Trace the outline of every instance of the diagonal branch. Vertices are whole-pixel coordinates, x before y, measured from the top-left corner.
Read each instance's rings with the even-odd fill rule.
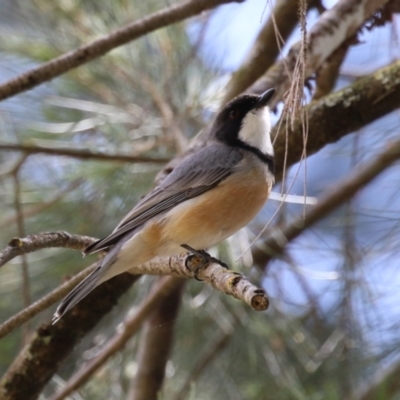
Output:
[[[50,400],[59,400],[63,399],[79,387],[83,385],[92,375],[100,367],[108,360],[108,358],[124,347],[129,339],[138,331],[149,314],[152,311],[175,290],[182,284],[180,280],[172,277],[164,277],[159,280],[157,285],[154,286],[149,294],[139,307],[133,316],[127,318],[123,324],[122,330],[109,341],[101,353],[85,365],[70,379],[62,390],[54,395]]]
[[[340,0],[330,9],[324,12],[320,19],[312,28],[307,36],[307,60],[305,68],[305,78],[310,77],[344,41],[354,36],[367,19],[368,19],[377,11],[386,4],[389,0]],[[277,90],[271,103],[271,107],[275,106],[282,98],[284,94],[289,88],[301,49],[301,42],[297,42],[291,49],[287,56],[272,66],[262,78],[249,89],[250,92],[260,93],[274,86]]]
[[[72,289],[94,270],[96,265],[92,265],[79,273],[55,289],[51,292],[21,311],[2,323],[0,326],[0,339],[6,336],[11,332],[25,323],[41,312],[47,309],[67,295]]]
[[[189,0],[180,4],[168,7],[127,25],[86,45],[82,46],[77,49],[64,54],[54,59],[16,77],[0,85],[0,100],[5,99],[32,88],[44,82],[48,81],[90,61],[104,55],[111,50],[123,45],[151,32],[166,26],[183,20],[220,5],[234,1],[239,2],[244,0]]]
[[[307,123],[308,131],[308,137],[306,151],[308,156],[315,153],[326,145],[332,143],[389,113],[400,107],[400,61],[396,61],[372,74],[358,80],[351,85],[337,92],[331,94],[309,104],[305,109],[305,113],[308,117]],[[288,147],[287,158],[287,167],[291,166],[300,160],[304,151],[302,121],[297,121],[288,133],[288,141],[287,145],[285,135],[281,134],[276,138],[274,146],[276,157],[276,165],[277,179],[281,179],[286,149]],[[272,135],[278,135],[276,126]],[[280,125],[285,126],[285,121]]]
[[[328,144],[336,142],[345,136],[390,113],[400,107],[400,61],[396,61],[372,74],[359,79],[352,84],[339,91],[335,92],[309,104],[303,111],[307,118],[308,137],[306,151],[308,156],[312,155]],[[276,181],[282,178],[283,164],[286,156],[287,168],[300,161],[304,151],[303,136],[303,126],[302,121],[298,119],[288,133],[288,142],[286,142],[286,135],[278,131],[279,126],[286,127],[285,121],[281,124],[276,125],[273,131],[276,166]],[[207,137],[207,133],[199,136],[197,141],[191,145],[188,151],[170,161],[158,174],[158,179],[162,179],[171,172],[176,165],[195,151],[205,145]]]
[[[5,400],[23,399],[28,400],[36,400],[44,387],[58,369],[60,364],[71,351],[78,341],[92,329],[104,315],[108,313],[121,297],[139,277],[128,274],[122,274],[102,284],[84,299],[56,325],[51,325],[51,322],[44,324],[37,330],[29,343],[18,356],[0,381],[0,399]]]
[[[361,189],[389,167],[400,158],[400,140],[387,144],[386,149],[382,152],[371,162],[356,169],[347,177],[326,192],[319,201],[305,216],[301,215],[284,228],[276,228],[264,242],[269,259],[275,257],[283,252],[288,243],[298,237],[302,232],[321,219],[346,202],[356,194]]]
[[[400,390],[400,382],[398,378],[400,373],[400,364],[398,360],[388,367],[381,367],[373,377],[362,385],[351,398],[347,398],[344,400],[375,400],[381,398],[387,398],[385,399],[395,398],[398,394]]]
[[[136,274],[159,275],[167,275],[185,278],[195,278],[202,281],[217,290],[244,302],[257,311],[265,311],[269,306],[269,300],[264,290],[254,285],[244,276],[231,270],[227,269],[216,263],[212,262],[207,265],[196,266],[196,262],[190,263],[187,254],[183,254],[178,256],[173,256],[169,258],[155,258],[144,264],[131,268],[130,272]]]
[[[279,0],[276,3],[271,15],[259,33],[254,43],[250,53],[245,59],[244,63],[233,74],[227,85],[226,93],[222,103],[224,104],[245,90],[264,74],[267,69],[273,64],[279,54],[281,48],[296,26],[298,19],[298,1]],[[309,9],[315,6],[318,1],[314,0],[309,0]]]

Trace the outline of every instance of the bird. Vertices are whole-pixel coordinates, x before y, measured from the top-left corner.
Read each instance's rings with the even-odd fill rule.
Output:
[[[71,291],[58,306],[53,318],[53,323],[57,322],[61,317],[100,284],[119,274],[129,271],[133,266],[139,265],[159,256],[171,256],[183,253],[183,249],[203,252],[225,240],[250,222],[260,210],[267,200],[274,182],[274,152],[270,133],[271,129],[270,112],[267,105],[274,93],[274,89],[269,89],[260,95],[252,94],[242,94],[227,103],[217,114],[212,123],[205,147],[198,150],[182,161],[120,221],[111,234],[87,246],[83,251],[84,256],[100,251],[107,251],[106,255],[99,262],[95,270]]]

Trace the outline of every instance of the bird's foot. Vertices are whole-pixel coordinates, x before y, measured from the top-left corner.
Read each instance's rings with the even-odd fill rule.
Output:
[[[185,244],[180,245],[187,250],[193,254],[188,256],[185,262],[185,266],[191,271],[194,272],[195,279],[201,281],[198,277],[198,272],[207,266],[211,263],[216,263],[224,268],[229,269],[227,264],[212,256],[204,250],[196,250]]]

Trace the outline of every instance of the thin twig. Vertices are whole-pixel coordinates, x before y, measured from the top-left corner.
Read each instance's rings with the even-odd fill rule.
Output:
[[[160,275],[168,275],[185,278],[197,278],[220,292],[230,295],[244,302],[257,311],[263,311],[267,309],[269,305],[269,300],[264,290],[252,284],[247,278],[240,274],[231,270],[227,269],[216,263],[212,262],[205,266],[202,265],[198,270],[189,263],[187,253],[169,258],[155,258],[145,264],[135,266],[130,269],[130,273],[137,274]]]
[[[78,250],[82,250],[90,244],[94,242],[96,239],[91,237],[71,234],[62,231],[60,232],[48,232],[30,235],[24,238],[14,238],[9,242],[7,246],[0,254],[0,267],[12,259],[20,255],[46,248],[59,247]]]
[[[47,201],[42,202],[25,209],[22,213],[24,219],[34,216],[43,211],[47,210],[62,199],[65,196],[73,190],[77,188],[82,182],[81,178],[71,182],[66,188],[61,191],[53,198]],[[3,219],[0,224],[0,228],[6,227],[14,224],[16,220],[16,216],[11,216]],[[20,237],[25,236],[20,234],[19,234]]]
[[[42,311],[50,307],[54,304],[59,301],[65,296],[79,283],[94,270],[96,265],[94,264],[77,274],[48,294],[28,307],[11,317],[0,325],[0,339],[6,336],[11,332],[25,323]]]
[[[182,387],[177,395],[173,400],[184,400],[187,396],[187,394],[190,389],[191,384],[196,381],[196,380],[214,358],[218,355],[221,350],[223,350],[228,343],[234,331],[233,326],[229,330],[217,332],[214,337],[211,341],[211,345],[201,353],[201,356],[189,375],[187,377]]]
[[[268,298],[263,290],[253,285],[243,276],[235,272],[228,270],[213,262],[199,271],[192,271],[186,265],[187,254],[169,258],[156,258],[145,264],[132,268],[131,272],[136,274],[169,275],[185,278],[192,278],[197,277],[217,290],[230,295],[245,302],[256,310],[265,310],[269,304]],[[72,235],[66,232],[51,232],[27,236],[26,238],[15,238],[11,240],[5,250],[0,253],[0,267],[17,256],[45,248],[58,247],[81,250],[96,240],[86,236]],[[27,309],[14,316],[0,327],[0,338],[31,318],[63,296],[56,290]],[[63,294],[68,290],[63,287],[59,287]],[[79,280],[83,278],[74,277]]]
[[[218,264],[213,262],[198,271],[189,269],[186,264],[187,258],[187,253],[169,258],[155,258],[145,264],[134,266],[130,269],[130,273],[139,275],[143,274],[154,275],[169,275],[184,278],[198,278],[211,286],[215,289],[243,301],[255,310],[260,311],[266,310],[270,304],[264,290],[254,285],[246,278],[240,274],[222,267]],[[93,238],[76,235],[71,235],[65,232],[56,232],[33,235],[31,235],[23,239],[17,238],[12,239],[5,250],[0,253],[0,267],[16,256],[48,247],[64,247],[73,248],[81,250],[89,244],[93,242]]]
[[[94,242],[96,239],[90,237],[77,235],[72,235],[66,232],[50,232],[26,236],[25,238],[15,238],[11,240],[5,250],[0,253],[0,267],[15,257],[45,248],[58,247],[80,250],[84,249],[88,245]],[[85,277],[93,270],[94,266],[86,269],[72,278],[50,293],[31,305],[26,305],[24,309],[0,325],[0,339],[32,318],[40,312],[51,306],[62,298]]]
[[[282,47],[296,26],[297,22],[298,5],[296,1],[290,2],[283,0],[276,1],[276,3],[270,17],[260,31],[249,54],[240,68],[234,72],[227,86],[227,90],[223,103],[225,103],[245,90],[264,74],[277,58]],[[313,0],[309,0],[309,10],[316,5],[317,1]]]
[[[119,46],[123,45],[153,31],[196,15],[206,10],[211,9],[219,5],[234,1],[241,2],[238,0],[190,0],[183,3],[165,8],[161,10],[129,24],[86,45],[82,46],[77,49],[64,54],[50,61],[28,71],[0,85],[0,100],[8,98],[14,95],[30,89],[42,83],[50,80],[68,71],[103,55]]]
[[[7,151],[19,151],[28,154],[41,154],[61,156],[65,156],[80,159],[90,159],[108,161],[142,163],[160,163],[162,164],[167,162],[171,159],[163,158],[155,158],[140,156],[133,156],[126,154],[110,154],[97,152],[81,149],[64,148],[60,147],[54,148],[38,146],[14,144],[10,144],[0,143],[0,150]]]
[[[354,36],[367,19],[375,13],[380,8],[389,0],[340,0],[330,9],[324,12],[322,16],[312,28],[307,36],[308,52],[307,62],[305,66],[305,78],[310,77],[344,41]],[[281,99],[289,87],[301,48],[301,42],[297,42],[290,50],[287,56],[273,65],[262,78],[253,85],[249,90],[250,92],[261,93],[274,86],[277,90],[270,104],[273,108]]]
[[[308,46],[306,38],[307,36],[307,23],[306,19],[307,11],[307,4],[306,0],[299,0],[298,5],[298,14],[301,31],[301,36],[299,53],[294,68],[292,75],[289,76],[290,87],[285,99],[284,108],[280,122],[285,121],[284,127],[285,129],[285,149],[283,161],[282,179],[283,183],[281,192],[288,191],[285,187],[286,182],[287,162],[289,150],[289,125],[292,130],[295,122],[300,121],[302,134],[303,151],[300,160],[300,169],[301,164],[306,158],[307,139],[308,135],[307,127],[305,123],[306,115],[303,105],[304,101],[305,72],[307,61],[307,54]],[[284,212],[280,214],[284,217]],[[307,175],[305,169],[305,177]]]
[[[15,216],[17,223],[17,233],[19,237],[25,237],[25,228],[24,217],[21,204],[21,185],[19,173],[23,164],[27,157],[23,157],[17,168],[13,172],[12,176],[14,181],[14,206],[16,215]],[[27,259],[26,254],[21,254],[22,263],[21,267],[22,279],[22,292],[23,304],[24,308],[28,308],[31,303],[30,284],[29,280],[28,263]],[[26,325],[23,330],[23,344],[26,344],[29,334],[29,325]]]

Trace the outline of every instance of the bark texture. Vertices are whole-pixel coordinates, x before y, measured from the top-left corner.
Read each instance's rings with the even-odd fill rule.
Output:
[[[386,4],[389,0],[340,0],[335,6],[325,12],[310,31],[307,37],[307,57],[305,61],[305,78],[309,77],[319,69],[322,65],[335,51],[339,46],[347,40],[353,37],[367,19],[371,18],[373,14]],[[295,70],[301,49],[301,42],[298,42],[292,47],[287,56],[273,65],[262,78],[249,89],[249,92],[257,93],[261,93],[270,88],[275,87],[277,91],[271,103],[273,108],[280,101],[285,93],[289,88],[292,79],[296,79],[294,75]]]
[[[391,112],[400,107],[400,61],[397,61],[371,75],[359,79],[349,86],[311,103],[304,109],[307,117],[308,137],[306,149],[308,157],[330,143],[334,143],[346,135],[353,132]],[[297,121],[292,130],[285,121],[281,124],[282,130],[278,135],[277,129],[272,133],[278,136],[274,145],[276,158],[277,179],[281,179],[285,157],[286,143],[283,129],[288,126],[288,153],[286,157],[288,167],[300,160],[304,149],[303,134],[303,129],[301,121]]]
[[[164,302],[154,311],[144,325],[142,330],[137,357],[138,367],[138,371],[133,381],[126,400],[157,400],[160,391],[164,380],[166,364],[173,345],[173,336],[175,324],[172,322],[176,319],[181,301],[181,295],[184,281],[182,281],[180,286],[166,298]]]
[[[79,306],[69,312],[55,325],[51,325],[51,322],[42,325],[34,334],[32,339],[15,360],[0,382],[0,400],[24,400],[37,399],[40,393],[58,368],[60,364],[80,339],[88,333],[97,323],[105,315],[116,305],[118,300],[139,277],[125,273],[114,278],[100,286],[80,302]]]

